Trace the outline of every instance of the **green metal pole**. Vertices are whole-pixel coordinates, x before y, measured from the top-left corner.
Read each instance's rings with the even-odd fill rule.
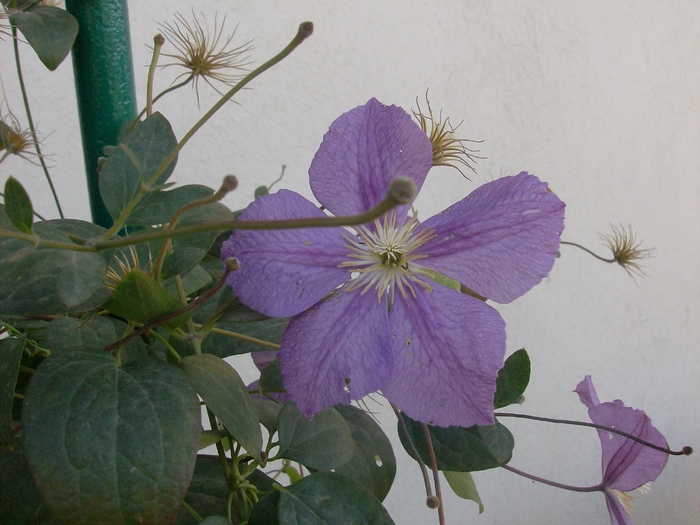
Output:
[[[66,9],[77,18],[80,28],[73,50],[73,62],[87,180],[92,217],[94,222],[108,228],[113,222],[100,197],[98,179],[98,158],[104,156],[103,148],[107,145],[117,145],[119,131],[123,124],[135,118],[137,113],[127,4],[127,0],[66,0]]]

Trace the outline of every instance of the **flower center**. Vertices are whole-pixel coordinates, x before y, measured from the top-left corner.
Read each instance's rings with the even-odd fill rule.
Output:
[[[397,224],[396,215],[392,212],[383,221],[375,220],[373,230],[363,226],[357,227],[357,237],[344,236],[348,241],[347,248],[352,251],[347,256],[352,259],[339,265],[342,268],[349,268],[355,275],[345,290],[350,291],[362,288],[362,295],[375,286],[379,301],[384,293],[391,294],[392,302],[396,288],[405,299],[408,291],[415,297],[414,283],[428,290],[432,287],[418,277],[431,275],[420,265],[416,261],[427,257],[427,254],[416,253],[417,249],[435,236],[433,230],[426,230],[414,236],[414,231],[419,224],[415,213],[402,227]]]

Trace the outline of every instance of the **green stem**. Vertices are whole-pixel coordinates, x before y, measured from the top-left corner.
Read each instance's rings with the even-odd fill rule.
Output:
[[[237,186],[238,182],[234,176],[228,175],[224,180],[220,188],[210,196],[190,202],[184,205],[175,212],[167,226],[163,229],[169,230],[173,230],[183,214],[193,208],[221,201],[225,196]],[[172,244],[168,238],[162,244],[154,265],[154,278],[157,282],[161,281],[162,266],[167,253],[170,251]]]
[[[178,228],[174,230],[164,229],[108,240],[96,240],[80,239],[85,244],[75,244],[48,240],[39,238],[35,235],[25,233],[15,230],[0,228],[0,237],[4,237],[20,239],[43,247],[84,252],[97,252],[165,238],[176,238],[209,231],[245,230],[270,230],[295,229],[317,227],[334,227],[351,226],[364,224],[378,218],[402,202],[390,192],[387,197],[374,208],[363,213],[350,216],[306,218],[283,220],[244,221],[236,220],[216,221]]]
[[[183,500],[181,504],[182,504],[183,508],[198,522],[202,522],[204,518],[197,513],[192,507]]]
[[[163,344],[167,351],[176,359],[177,363],[181,363],[182,358],[176,350],[170,345],[168,341],[155,330],[151,330],[150,333]]]
[[[166,94],[186,85],[191,81],[193,75],[190,75],[182,82],[174,85],[164,90],[153,98],[152,102],[153,104]],[[148,111],[148,107],[144,107],[134,120],[134,122],[129,131],[133,131],[140,118]]]
[[[278,344],[255,338],[247,335],[234,332],[214,327],[210,329],[210,332],[226,336],[243,340],[256,344],[267,347],[275,349],[279,349],[280,345]],[[201,328],[203,325],[194,324],[195,327]]]
[[[26,114],[34,145],[42,168],[51,191],[61,219],[65,217],[64,216],[57,194],[41,151],[39,141],[36,132],[31,113],[29,103],[22,72],[18,43],[17,32],[17,28],[13,25],[11,30],[18,78]]]
[[[159,34],[154,37],[154,45],[151,63],[149,67],[147,82],[146,111],[148,116],[152,115],[153,97],[153,86],[155,71],[156,69],[161,48],[164,42],[163,36]]]
[[[258,76],[284,59],[309,36],[313,30],[313,26],[309,21],[301,24],[296,36],[292,40],[282,51],[250,73],[233,87],[191,128],[168,156],[160,165],[145,184],[145,188],[150,188],[172,163],[182,149],[202,126],[230,99],[239,91]],[[143,190],[137,194],[123,211],[112,227],[103,235],[103,239],[109,239],[119,231],[132,211],[148,192]]]
[[[597,259],[609,263],[613,263],[617,261],[614,259],[608,259],[600,256],[583,246],[576,243],[565,241],[560,241],[560,244],[573,246],[578,248],[586,252],[591,255]]]

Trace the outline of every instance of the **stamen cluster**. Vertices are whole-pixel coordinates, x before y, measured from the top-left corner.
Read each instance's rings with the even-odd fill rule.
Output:
[[[431,229],[413,235],[415,229],[419,224],[416,213],[401,227],[397,222],[396,214],[392,212],[383,220],[375,220],[373,229],[362,226],[357,229],[357,238],[345,237],[350,243],[345,246],[352,251],[348,255],[352,260],[341,263],[339,267],[350,268],[358,274],[346,288],[347,292],[363,287],[361,294],[365,293],[374,286],[377,291],[379,302],[385,292],[389,294],[392,302],[397,287],[402,297],[407,298],[407,290],[413,297],[417,296],[411,282],[415,283],[427,290],[431,289],[430,285],[419,278],[418,275],[429,275],[424,268],[414,262],[420,259],[426,258],[427,254],[416,253],[417,249],[436,235]]]

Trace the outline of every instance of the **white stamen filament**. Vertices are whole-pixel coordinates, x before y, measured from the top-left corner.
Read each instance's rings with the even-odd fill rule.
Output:
[[[423,231],[414,236],[413,233],[418,224],[417,213],[401,227],[397,226],[396,215],[392,212],[383,221],[375,220],[373,230],[361,226],[357,228],[357,238],[345,236],[349,243],[345,246],[352,251],[347,256],[352,259],[339,265],[358,274],[346,288],[348,292],[362,287],[361,295],[375,286],[379,302],[384,293],[390,294],[390,300],[394,301],[394,293],[397,288],[404,299],[408,293],[415,297],[414,283],[428,290],[433,289],[430,285],[419,278],[418,275],[429,276],[426,270],[414,261],[425,258],[429,255],[416,253],[417,249],[435,236],[434,230]]]

